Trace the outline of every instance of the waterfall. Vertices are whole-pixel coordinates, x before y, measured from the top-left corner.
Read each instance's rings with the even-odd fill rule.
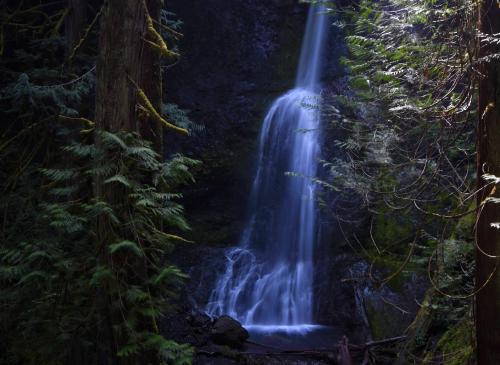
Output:
[[[249,203],[249,220],[242,236],[240,244],[226,253],[227,261],[226,269],[217,282],[206,308],[207,313],[214,316],[226,314],[239,320],[247,327],[297,328],[301,330],[313,324],[313,257],[317,231],[317,209],[315,201],[315,187],[310,178],[316,176],[318,161],[320,156],[319,131],[320,114],[317,104],[322,55],[327,31],[327,18],[323,13],[323,5],[311,6],[309,12],[302,48],[295,88],[275,100],[265,118],[260,135],[257,167]],[[297,176],[288,176],[287,171]]]

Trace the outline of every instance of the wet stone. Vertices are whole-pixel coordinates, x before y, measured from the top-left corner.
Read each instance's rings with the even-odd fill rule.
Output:
[[[222,316],[216,320],[212,328],[211,333],[211,337],[214,342],[221,345],[226,345],[235,348],[241,348],[245,342],[249,337],[248,331],[236,320],[228,316]]]

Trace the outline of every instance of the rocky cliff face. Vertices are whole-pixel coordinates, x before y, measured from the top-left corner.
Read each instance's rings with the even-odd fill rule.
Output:
[[[293,85],[306,15],[307,6],[294,0],[170,0],[167,8],[184,21],[183,29],[184,37],[180,45],[182,56],[179,64],[168,70],[166,78],[166,88],[167,98],[190,112],[190,118],[206,128],[198,137],[190,138],[181,145],[184,152],[203,161],[203,165],[196,173],[197,184],[187,193],[185,202],[188,216],[193,229],[192,239],[203,244],[236,245],[245,217],[245,209],[253,173],[257,138],[263,116],[274,98]],[[178,143],[167,138],[167,143]]]

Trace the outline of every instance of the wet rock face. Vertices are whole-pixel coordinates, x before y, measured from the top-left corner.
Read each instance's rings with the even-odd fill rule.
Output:
[[[166,135],[166,145],[203,161],[203,165],[195,172],[196,183],[186,191],[184,202],[189,221],[193,229],[191,239],[204,244],[236,245],[245,219],[245,210],[253,176],[257,139],[263,116],[274,98],[293,86],[308,6],[295,0],[168,0],[167,5],[168,10],[174,12],[184,23],[182,30],[184,36],[179,46],[182,54],[180,61],[176,66],[167,70],[164,90],[166,99],[189,111],[190,119],[204,126],[204,131],[181,142],[176,138]]]
[[[200,312],[204,312],[206,306],[209,300],[218,278],[224,273],[227,263],[226,252],[226,248],[222,247],[210,247],[206,245],[190,245],[177,248],[171,257],[172,262],[180,268],[184,272],[189,275],[189,277],[182,289],[183,303],[188,306],[188,309]]]
[[[410,277],[402,278],[400,285],[394,286],[387,285],[380,288],[376,288],[370,283],[365,283],[362,287],[362,303],[365,309],[372,336],[375,340],[398,336],[405,332],[415,318],[420,307],[419,304],[422,300],[429,285],[426,277],[421,273],[412,273]]]
[[[316,265],[315,282],[315,297],[314,305],[315,321],[320,324],[332,326],[336,327],[354,343],[362,343],[370,338],[369,330],[369,326],[360,307],[356,293],[356,288],[354,282],[347,280],[353,276],[351,269],[355,264],[357,259],[354,255],[336,250],[328,255],[326,249],[320,247],[318,251],[326,254],[317,259]]]
[[[249,333],[239,322],[232,318],[228,316],[222,316],[216,320],[212,328],[211,333],[211,337],[215,343],[221,345],[225,345],[236,348],[241,348],[249,337]]]

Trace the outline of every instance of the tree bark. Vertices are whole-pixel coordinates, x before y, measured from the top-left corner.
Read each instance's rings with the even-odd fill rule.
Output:
[[[491,61],[483,63],[480,70],[482,77],[479,83],[479,119],[477,133],[477,164],[479,193],[477,198],[478,204],[478,218],[476,230],[477,247],[476,258],[476,285],[479,290],[488,280],[497,267],[499,260],[495,257],[490,257],[500,255],[500,230],[492,227],[491,223],[500,222],[500,205],[489,202],[483,202],[489,197],[500,198],[500,191],[496,185],[490,185],[480,177],[484,174],[500,175],[500,62],[497,58]],[[476,315],[477,363],[483,365],[493,365],[500,364],[500,271],[496,270],[487,285],[476,294]],[[480,14],[480,29],[482,33],[490,35],[500,32],[500,10],[498,0],[485,0],[481,3]],[[500,51],[498,46],[482,44],[480,57],[484,57]]]
[[[157,51],[144,44],[142,50],[142,64],[149,66],[141,68],[140,84],[145,93],[156,109],[161,113],[162,99],[162,82],[161,59]],[[163,147],[163,129],[161,124],[152,118],[145,118],[139,119],[139,129],[140,133],[144,138],[153,142],[157,152],[162,153]],[[159,23],[161,14],[162,0],[148,0],[146,1],[150,16]]]
[[[83,0],[68,0],[68,12],[65,21],[66,54],[66,58],[70,55],[73,49],[79,42],[83,32],[84,27],[88,24],[86,23],[87,17],[87,1]]]
[[[143,40],[148,39],[146,23],[148,13],[154,21],[160,22],[161,0],[108,0],[102,13],[99,40],[99,54],[97,62],[95,121],[97,128],[113,132],[124,131],[137,132],[144,138],[152,141],[157,152],[162,153],[161,124],[146,114],[138,112],[138,90],[142,90],[156,110],[160,112],[162,97],[160,59],[160,54]],[[113,308],[112,302],[117,299],[110,296],[107,315],[110,327],[109,346],[114,353],[111,361],[115,364],[125,365],[140,364],[157,364],[159,360],[156,351],[147,351],[138,356],[132,356],[121,358],[116,357],[117,351],[129,342],[125,334],[116,333],[113,329],[115,325],[122,323],[127,314]],[[99,177],[94,182],[94,196],[114,205],[119,203],[124,198],[120,191],[105,186]],[[109,226],[103,217],[97,223],[97,240],[105,242]],[[154,331],[150,322],[144,319],[143,327],[148,332]],[[100,259],[112,267],[109,256],[105,251]],[[146,262],[143,266],[137,268],[133,275],[147,271]]]
[[[103,13],[99,43],[100,49],[97,65],[96,110],[96,122],[98,127],[115,132],[120,130],[135,131],[141,134],[145,138],[153,142],[158,152],[162,150],[161,126],[159,122],[150,117],[138,118],[137,107],[137,86],[143,90],[157,111],[161,109],[161,81],[160,58],[159,53],[145,42],[146,34],[146,11],[143,1],[137,0],[109,0]],[[161,0],[147,0],[146,2],[150,16],[156,21],[160,21]]]

